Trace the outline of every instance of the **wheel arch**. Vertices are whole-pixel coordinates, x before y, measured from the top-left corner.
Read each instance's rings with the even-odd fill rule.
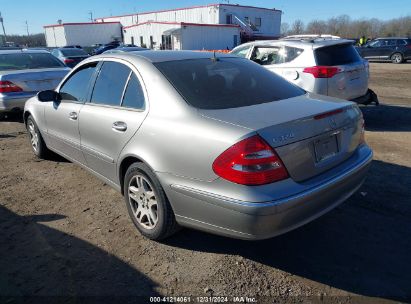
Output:
[[[150,165],[142,158],[138,156],[134,155],[127,155],[121,160],[119,165],[118,168],[118,173],[121,191],[121,194],[124,195],[124,184],[125,172],[126,174],[128,168],[134,163],[142,163],[146,165],[154,172],[154,171]]]

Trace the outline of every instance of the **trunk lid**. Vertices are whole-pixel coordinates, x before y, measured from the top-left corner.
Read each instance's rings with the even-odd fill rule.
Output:
[[[26,92],[35,92],[52,89],[56,88],[65,75],[71,70],[65,67],[65,68],[36,69],[21,70],[7,71],[0,73],[0,81],[9,81],[13,83],[21,88]]]
[[[360,143],[362,126],[361,115],[358,107],[349,102],[310,93],[304,96],[246,107],[217,110],[199,110],[200,114],[207,117],[243,127],[256,132],[274,148],[284,163],[291,177],[296,181],[303,181],[319,174],[338,165],[350,156]],[[318,115],[325,113],[334,113],[331,115]]]

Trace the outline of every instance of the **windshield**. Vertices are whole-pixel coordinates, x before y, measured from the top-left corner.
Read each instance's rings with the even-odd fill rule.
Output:
[[[204,109],[219,109],[234,108],[259,104],[293,97],[303,95],[305,91],[293,85],[287,81],[264,68],[248,60],[240,58],[220,58],[217,60],[207,59],[196,59],[155,63],[155,65],[165,76],[189,104],[197,108]]]
[[[60,50],[61,52],[64,56],[84,56],[88,55],[85,51],[81,49],[77,49],[73,48],[74,49],[62,49]]]
[[[35,69],[48,68],[60,68],[66,66],[62,63],[52,55],[48,53],[13,53],[11,54],[0,54],[0,71],[11,70]]]

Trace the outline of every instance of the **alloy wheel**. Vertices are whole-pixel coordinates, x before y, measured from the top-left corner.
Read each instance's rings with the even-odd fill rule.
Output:
[[[39,143],[39,137],[34,124],[32,120],[29,120],[27,125],[28,127],[29,134],[31,143],[34,150],[35,151],[37,152],[38,151]]]
[[[129,203],[132,210],[134,216],[137,221],[143,228],[148,229],[153,229],[156,225],[158,221],[158,205],[156,196],[152,186],[149,180],[142,175],[138,174],[131,178],[128,187]]]

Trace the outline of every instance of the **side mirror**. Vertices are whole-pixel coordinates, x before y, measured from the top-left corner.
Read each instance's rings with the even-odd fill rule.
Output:
[[[42,102],[45,102],[56,101],[60,100],[60,94],[56,92],[53,90],[44,90],[46,91],[42,91],[38,92],[37,97],[38,100]]]

